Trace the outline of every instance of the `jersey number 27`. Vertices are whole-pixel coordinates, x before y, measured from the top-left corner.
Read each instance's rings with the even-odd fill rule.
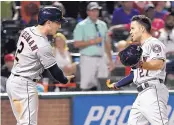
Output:
[[[149,70],[148,71],[147,69],[145,74],[145,70],[144,70],[141,68],[139,68],[139,74],[140,78],[146,76],[148,76]]]
[[[24,47],[24,44],[21,40],[20,47],[22,48],[18,49],[17,50],[15,57],[16,61],[19,61],[19,58],[17,56],[19,52],[19,54],[23,51]]]

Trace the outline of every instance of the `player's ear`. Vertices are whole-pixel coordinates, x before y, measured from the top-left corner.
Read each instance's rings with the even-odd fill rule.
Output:
[[[145,27],[141,26],[141,31],[143,32],[147,31],[145,29]]]
[[[49,25],[51,24],[51,21],[48,20],[46,23]]]
[[[50,25],[50,21],[49,20],[45,22],[46,26],[49,27]]]

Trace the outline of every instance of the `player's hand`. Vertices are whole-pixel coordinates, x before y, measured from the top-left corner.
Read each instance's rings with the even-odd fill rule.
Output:
[[[69,75],[71,76],[66,76],[68,80],[68,83],[70,83],[71,79],[75,77],[74,75]]]
[[[116,83],[111,83],[111,82],[109,78],[106,82],[107,87],[111,89],[115,89],[118,90],[120,89],[114,86]]]
[[[109,78],[106,82],[107,87],[111,89],[115,88],[114,87],[114,84],[112,84],[111,85],[110,80]]]

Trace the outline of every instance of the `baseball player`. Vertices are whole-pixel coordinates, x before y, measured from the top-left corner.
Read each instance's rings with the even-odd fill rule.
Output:
[[[44,69],[48,70],[55,79],[61,83],[67,84],[73,76],[69,76],[65,77],[62,71],[58,66],[52,52],[52,48],[47,39],[47,35],[52,35],[56,34],[56,31],[61,27],[61,23],[66,22],[66,19],[62,15],[62,11],[55,7],[46,7],[39,10],[38,21],[38,25],[36,26],[25,28],[21,33],[17,44],[17,48],[14,65],[12,69],[11,74],[7,82],[7,91],[12,108],[14,114],[17,121],[17,125],[37,125],[38,105],[38,96],[36,88],[36,83],[42,73]]]
[[[165,47],[163,43],[157,39],[151,36],[150,32],[151,28],[151,23],[149,19],[143,15],[133,16],[131,23],[131,29],[130,33],[133,41],[140,41],[140,43],[142,50],[142,55],[141,53],[141,49],[138,47],[134,47],[130,46],[124,50],[119,54],[121,62],[126,65],[129,65],[133,67],[132,71],[129,76],[126,77],[116,83],[109,84],[109,81],[107,81],[107,84],[109,88],[113,88],[117,89],[121,87],[129,84],[133,82],[137,85],[138,95],[131,109],[128,121],[128,125],[146,125],[150,123],[152,124],[150,125],[168,125],[167,104],[169,95],[167,87],[164,85],[164,81],[166,74],[165,70],[166,64]],[[137,60],[140,56],[141,55],[140,61],[136,62],[135,60],[137,55]],[[133,64],[135,63],[136,65]]]

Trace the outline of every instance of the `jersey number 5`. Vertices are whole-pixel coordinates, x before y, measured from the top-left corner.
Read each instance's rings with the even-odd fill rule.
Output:
[[[18,52],[19,54],[23,51],[24,47],[24,43],[21,41],[20,45],[21,47],[19,50],[18,48],[15,56],[15,58],[18,62],[19,60],[17,56]]]

